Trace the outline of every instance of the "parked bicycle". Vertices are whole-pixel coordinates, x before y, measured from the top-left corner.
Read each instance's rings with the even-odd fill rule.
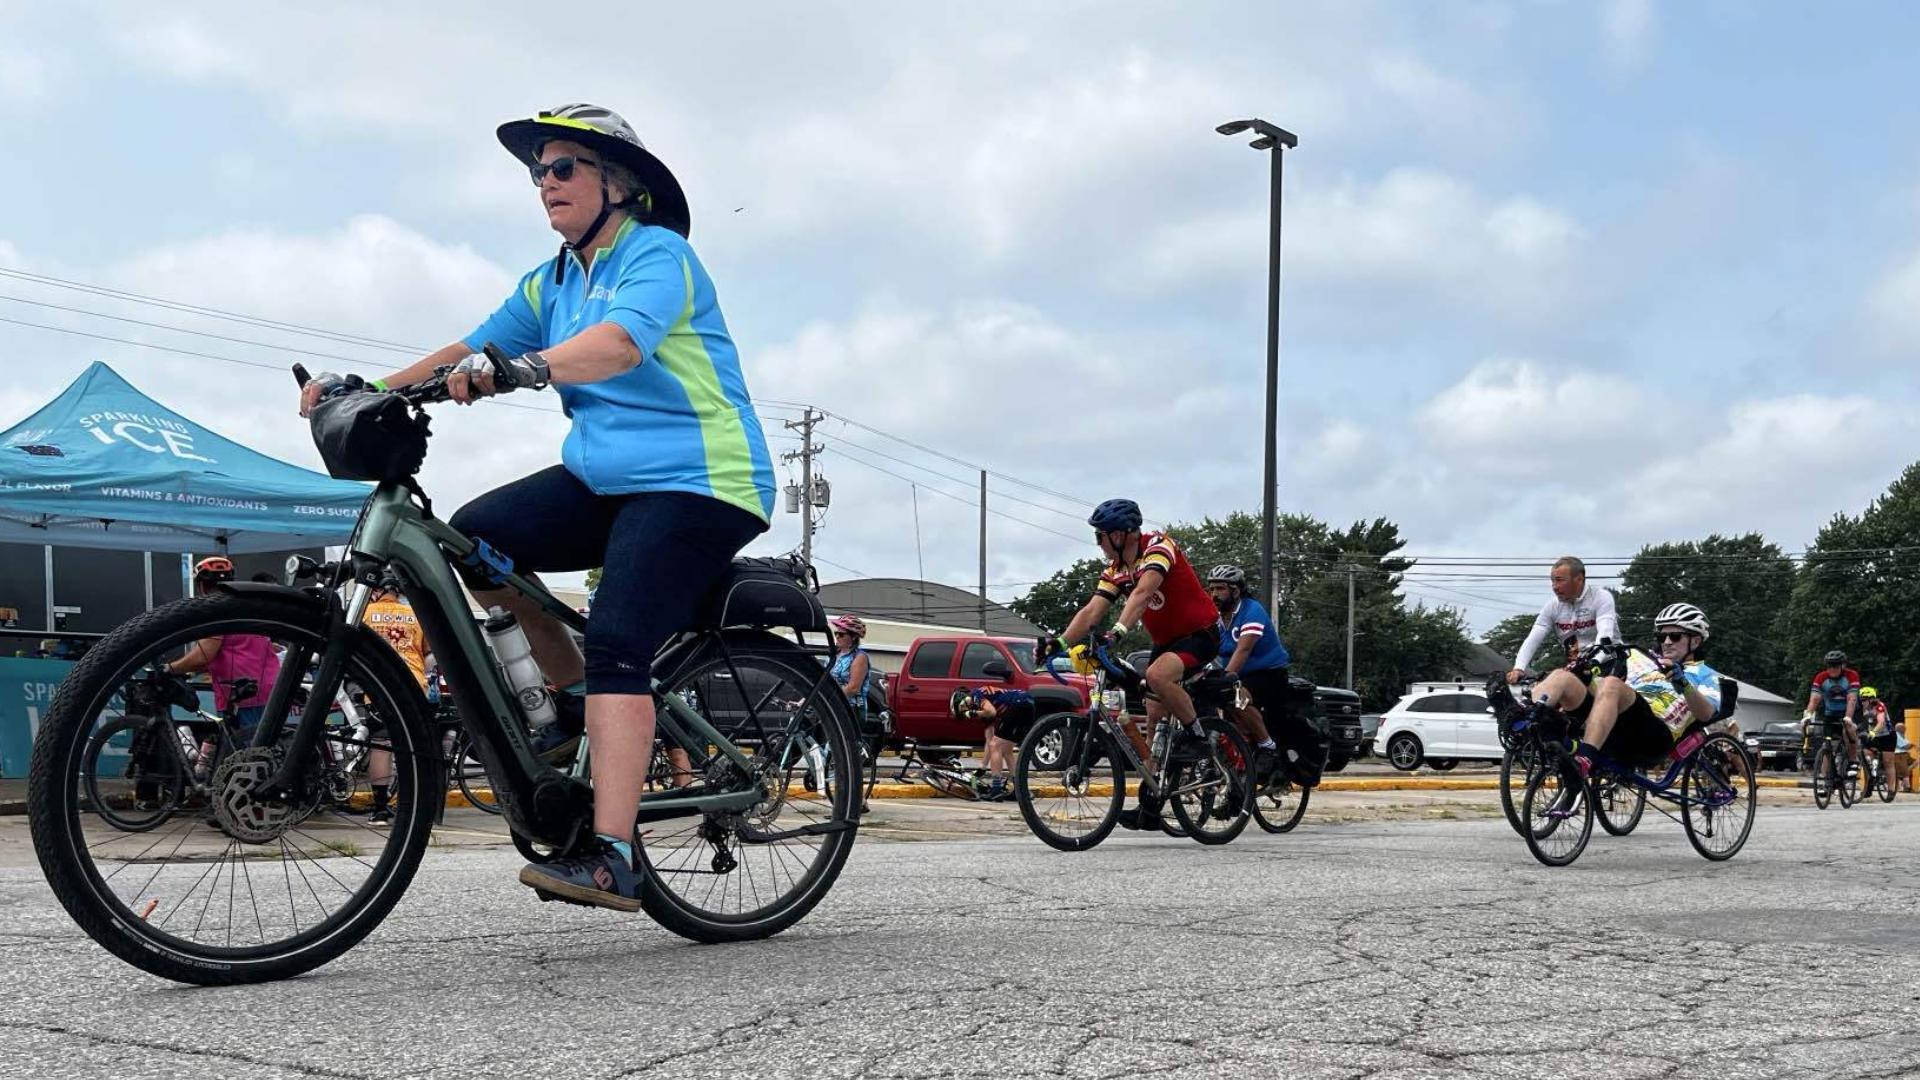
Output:
[[[378,408],[320,445],[331,472],[377,479],[335,576],[311,590],[243,581],[157,608],[110,633],[65,678],[35,740],[28,805],[35,848],[53,893],[84,931],[116,956],[155,975],[200,985],[259,982],[309,971],[353,947],[387,916],[419,868],[433,820],[443,811],[447,773],[429,707],[405,664],[360,620],[381,574],[391,569],[423,625],[517,848],[531,861],[576,854],[592,842],[592,788],[535,756],[515,692],[471,617],[453,566],[468,562],[578,630],[587,620],[479,544],[440,521],[413,475],[425,453],[424,406],[449,399],[445,368],[424,383],[355,400]],[[635,822],[643,909],[663,926],[690,939],[713,942],[763,938],[795,924],[825,896],[843,867],[858,829],[857,733],[843,696],[810,650],[769,630],[786,626],[801,639],[826,627],[808,567],[775,560],[741,561],[703,604],[695,623],[667,643],[653,662],[659,738],[688,755],[693,782],[644,800]],[[251,743],[228,754],[210,785],[225,828],[211,831],[195,820],[169,830],[126,834],[103,817],[85,790],[85,761],[128,693],[157,660],[193,640],[228,633],[263,634],[286,655]],[[309,820],[306,808],[325,787],[322,744],[336,692],[367,703],[382,718],[393,759],[393,821],[379,830],[331,811]],[[822,771],[818,793],[801,792],[797,781],[809,762]],[[314,674],[307,704],[295,709],[295,693],[310,665]],[[392,451],[411,432],[419,453]]]
[[[1094,641],[1086,652],[1097,668],[1085,712],[1052,714],[1037,719],[1022,741],[1014,770],[1014,793],[1024,819],[1038,838],[1060,851],[1088,850],[1103,841],[1120,821],[1129,771],[1140,777],[1141,805],[1157,803],[1170,809],[1181,830],[1203,845],[1227,844],[1243,830],[1252,812],[1251,749],[1237,727],[1222,718],[1222,710],[1231,704],[1238,679],[1213,667],[1204,669],[1184,683],[1195,704],[1206,737],[1183,749],[1174,719],[1164,716],[1150,735],[1152,748],[1139,746],[1124,719],[1125,692],[1145,693],[1143,676],[1126,660],[1115,657],[1104,642]],[[1047,671],[1062,684],[1058,656],[1046,661]]]

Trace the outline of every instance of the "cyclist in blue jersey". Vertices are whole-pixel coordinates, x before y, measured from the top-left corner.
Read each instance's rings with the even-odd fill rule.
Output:
[[[688,243],[690,212],[679,182],[618,114],[593,105],[573,104],[499,126],[498,141],[529,170],[550,227],[564,238],[559,254],[525,274],[497,311],[467,335],[370,388],[409,386],[452,364],[449,390],[462,404],[508,390],[555,388],[572,423],[556,465],[482,495],[453,515],[452,525],[490,545],[522,572],[562,572],[604,567],[582,655],[562,624],[474,569],[467,582],[482,605],[501,605],[517,615],[547,680],[585,703],[562,701],[561,716],[580,714],[592,743],[595,830],[601,842],[576,858],[523,867],[519,880],[539,891],[625,911],[640,907],[633,863],[634,826],[654,733],[650,661],[663,642],[691,621],[700,598],[725,574],[734,555],[768,526],[774,499],[773,465],[712,280]],[[324,393],[348,380],[328,374],[307,384],[303,413]]]
[[[1017,742],[1037,716],[1037,706],[1029,693],[1021,689],[982,687],[956,690],[950,701],[950,711],[956,718],[983,723],[983,763],[986,779],[981,797],[987,801],[1001,801],[1012,797],[1009,781]]]
[[[1290,655],[1265,607],[1248,593],[1245,572],[1233,564],[1214,566],[1208,577],[1208,588],[1223,619],[1220,659],[1227,670],[1238,675],[1252,700],[1252,706],[1239,709],[1236,718],[1255,748],[1256,762],[1262,778],[1276,764],[1284,760],[1289,777],[1308,786],[1317,785],[1325,760],[1319,736],[1308,720],[1289,704]]]

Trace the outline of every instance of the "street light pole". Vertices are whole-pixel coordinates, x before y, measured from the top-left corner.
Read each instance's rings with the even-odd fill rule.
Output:
[[[1266,386],[1266,417],[1263,512],[1262,572],[1270,608],[1277,608],[1279,589],[1274,567],[1277,524],[1277,419],[1283,164],[1283,149],[1297,148],[1298,140],[1294,134],[1258,118],[1226,122],[1215,129],[1221,134],[1231,136],[1253,130],[1258,136],[1249,143],[1254,149],[1271,152],[1270,170],[1268,320]]]

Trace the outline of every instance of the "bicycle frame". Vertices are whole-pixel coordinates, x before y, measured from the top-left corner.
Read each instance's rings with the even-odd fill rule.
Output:
[[[1643,790],[1648,794],[1676,805],[1711,806],[1711,798],[1697,798],[1673,790],[1673,786],[1688,765],[1698,757],[1700,749],[1696,748],[1692,753],[1672,760],[1665,775],[1656,781],[1625,767],[1596,749],[1592,751],[1590,761],[1595,772],[1603,772],[1612,780]]]
[[[1088,647],[1101,669],[1088,696],[1088,709],[1080,716],[1099,726],[1119,748],[1129,766],[1142,778],[1142,782],[1157,793],[1165,791],[1170,761],[1156,760],[1154,770],[1148,770],[1138,753],[1131,736],[1124,728],[1118,717],[1108,713],[1101,699],[1110,678],[1126,678],[1130,673],[1118,668],[1104,648],[1095,643]],[[1046,660],[1045,665],[1048,672],[1058,683],[1067,684],[1053,664],[1057,657]],[[1156,726],[1170,725],[1173,721],[1167,716],[1162,716]],[[1083,751],[1092,744],[1089,738],[1077,750]],[[1084,767],[1090,762],[1083,760],[1080,764]],[[1063,747],[1063,760],[1068,748]]]
[[[591,785],[548,765],[536,756],[513,694],[469,610],[452,565],[476,552],[477,543],[426,512],[406,486],[389,482],[378,485],[365,506],[334,584],[351,575],[351,588],[344,604],[328,589],[328,633],[306,706],[297,720],[292,746],[273,785],[290,790],[308,766],[352,645],[351,630],[361,624],[380,566],[394,569],[452,690],[464,725],[496,785],[497,797],[515,833],[553,846],[570,847],[591,820]],[[659,732],[686,746],[698,739],[746,769],[749,757],[676,695],[658,693],[662,680],[655,674]],[[641,822],[702,813],[743,811],[761,799],[756,790],[709,794],[696,789],[689,794],[650,794],[638,815]],[[312,657],[296,646],[282,666],[252,745],[271,746],[285,728],[293,692]],[[586,619],[521,574],[508,570],[491,574],[498,584],[530,599],[571,629],[585,630]],[[704,635],[683,633],[655,659],[657,670],[673,671],[675,661],[686,660]],[[283,590],[282,586],[234,584],[235,589]],[[758,708],[749,713],[758,727]]]

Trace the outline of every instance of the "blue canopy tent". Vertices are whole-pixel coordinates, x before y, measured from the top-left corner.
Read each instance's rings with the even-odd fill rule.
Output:
[[[370,487],[341,481],[271,458],[215,433],[142,394],[105,363],[95,362],[56,399],[0,435],[0,542],[182,552],[257,552],[342,543],[349,536]]]

